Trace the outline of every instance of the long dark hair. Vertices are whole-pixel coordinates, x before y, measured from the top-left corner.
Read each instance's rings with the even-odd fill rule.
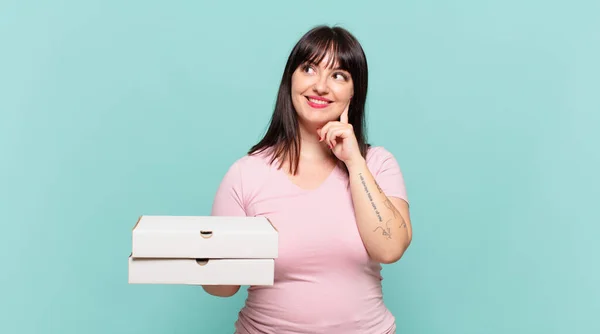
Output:
[[[299,40],[289,55],[282,77],[275,106],[267,132],[262,139],[249,150],[249,154],[259,153],[267,149],[273,149],[271,163],[279,158],[280,168],[284,161],[288,161],[291,174],[295,174],[298,167],[301,144],[299,126],[295,109],[292,103],[291,92],[291,81],[293,73],[301,64],[308,62],[319,64],[328,53],[332,53],[329,66],[336,64],[351,74],[354,86],[354,93],[349,106],[348,121],[353,127],[362,156],[365,158],[369,145],[366,141],[365,106],[368,84],[368,69],[366,57],[360,44],[352,34],[343,28],[339,27],[330,27],[321,25],[310,30]]]

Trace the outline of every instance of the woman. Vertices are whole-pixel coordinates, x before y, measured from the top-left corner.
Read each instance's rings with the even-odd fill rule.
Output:
[[[248,288],[248,297],[235,325],[236,333],[339,333],[382,334],[395,332],[395,319],[383,303],[380,272],[382,264],[398,261],[411,242],[412,232],[403,177],[394,156],[382,147],[372,147],[365,142],[364,112],[367,90],[367,62],[359,42],[347,31],[338,27],[319,26],[306,33],[294,47],[286,64],[270,126],[264,138],[232,165],[224,177],[215,197],[212,214],[223,216],[267,216],[279,231],[279,255],[275,262],[275,281],[273,286],[253,286]],[[216,296],[231,296],[239,290],[240,286],[203,286],[207,292]]]

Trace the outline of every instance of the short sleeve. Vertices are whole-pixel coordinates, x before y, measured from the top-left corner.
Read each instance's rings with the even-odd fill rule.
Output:
[[[214,198],[211,214],[213,216],[246,216],[245,205],[244,206],[242,187],[242,178],[239,164],[236,161],[229,169],[224,176],[218,188]]]
[[[403,175],[399,165],[393,154],[382,147],[375,147],[370,149],[372,151],[368,160],[368,165],[375,179],[387,197],[398,197],[408,202],[407,192]]]

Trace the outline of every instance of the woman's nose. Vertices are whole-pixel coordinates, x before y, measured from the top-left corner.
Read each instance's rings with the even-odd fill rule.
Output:
[[[313,87],[314,91],[321,95],[324,94],[328,93],[328,85],[327,76],[325,75],[320,75],[315,83]]]

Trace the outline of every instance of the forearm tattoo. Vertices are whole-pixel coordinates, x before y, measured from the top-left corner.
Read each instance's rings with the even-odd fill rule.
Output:
[[[362,172],[359,175],[361,182],[373,209],[378,218],[379,222],[383,222],[381,215],[367,186],[364,178]],[[381,226],[377,226],[373,231],[374,232],[381,230],[382,235],[388,239],[391,239],[392,236],[391,229],[389,226],[392,220],[390,219],[385,223],[385,227]],[[393,219],[397,219],[400,215],[397,209],[390,200],[386,197],[384,204],[393,214]],[[379,193],[385,195],[382,189],[376,181],[374,181]],[[400,228],[406,228],[406,224],[401,217],[401,223]]]
[[[389,226],[391,219],[386,222],[386,226],[384,229],[382,226],[378,226],[373,232],[377,232],[376,231],[381,229],[381,231],[382,235],[388,239],[391,239],[392,236],[391,229]]]
[[[359,175],[361,182],[373,209],[378,218],[379,222],[382,222],[383,220],[379,211],[376,205],[370,192],[367,187],[365,180],[361,172]]]

